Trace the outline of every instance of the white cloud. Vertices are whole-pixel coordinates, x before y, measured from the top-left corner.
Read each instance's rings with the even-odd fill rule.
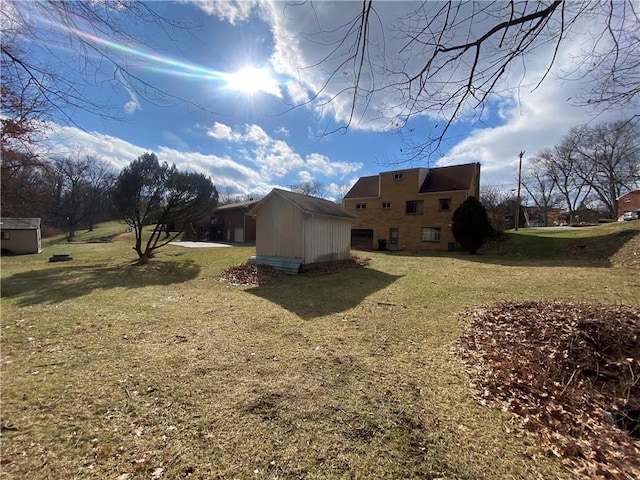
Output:
[[[244,152],[245,160],[251,162],[257,166],[261,175],[266,179],[281,178],[292,172],[309,171],[313,172],[316,176],[330,177],[341,176],[352,173],[362,168],[362,164],[357,162],[352,163],[339,161],[335,162],[320,153],[311,153],[303,157],[298,153],[284,140],[271,138],[259,125],[245,125],[239,129],[235,130],[226,125],[216,122],[212,128],[208,131],[208,135],[218,140],[227,141],[240,145]]]
[[[219,122],[215,122],[211,129],[207,130],[207,135],[213,138],[221,140],[226,140],[233,141],[233,133],[232,129],[228,126]]]
[[[571,127],[591,122],[598,122],[624,118],[624,114],[617,110],[611,110],[602,114],[570,105],[566,100],[575,94],[576,83],[552,76],[545,81],[539,88],[534,89],[535,80],[544,73],[545,63],[540,61],[531,62],[523,78],[523,84],[530,86],[519,95],[515,93],[501,100],[499,104],[494,106],[503,123],[489,127],[476,128],[464,139],[458,143],[437,163],[443,165],[480,161],[482,163],[481,182],[485,185],[494,185],[506,182],[514,186],[517,182],[518,155],[520,151],[525,151],[525,161],[543,149],[557,145]],[[559,55],[557,63],[566,65],[570,62],[574,52],[566,51]]]
[[[357,63],[351,59],[356,30],[341,44],[349,27],[362,11],[361,2],[301,2],[255,1],[240,5],[237,1],[204,10],[233,22],[240,18],[248,19],[252,12],[270,25],[274,47],[271,63],[276,72],[288,78],[285,88],[292,104],[305,104],[316,112],[322,122],[338,126],[348,121],[352,112],[353,82],[357,73]],[[589,35],[597,31],[597,17],[585,18],[581,21],[571,23],[552,70],[539,88],[533,89],[545,75],[556,46],[552,43],[537,42],[524,59],[514,62],[495,86],[496,95],[490,97],[483,111],[473,108],[474,99],[462,109],[468,113],[467,120],[507,124],[506,130],[492,129],[482,135],[495,138],[498,132],[522,132],[523,138],[509,137],[509,144],[530,143],[524,140],[553,139],[590,113],[572,108],[567,100],[579,91],[588,90],[595,80],[585,70],[583,54],[592,47]],[[415,97],[415,93],[387,87],[403,79],[397,72],[418,73],[430,54],[429,47],[419,42],[408,42],[406,33],[425,24],[423,15],[431,15],[443,5],[439,2],[374,2],[375,13],[368,32],[369,53],[360,82],[363,88],[353,114],[352,129],[383,131],[394,127],[389,122],[390,116],[406,113],[406,99]],[[439,75],[424,86],[427,99],[436,99],[436,108],[423,112],[434,118],[446,118],[452,114],[451,106],[439,108],[437,99],[450,95],[451,80],[463,81],[464,71],[473,61],[473,51],[469,50],[457,63],[439,65]],[[471,27],[464,19],[458,28],[445,31],[442,41],[451,44],[479,36],[497,21],[490,14],[498,15],[503,7],[499,2],[479,9],[489,13],[483,21],[476,2],[461,4],[457,18],[475,18]],[[497,44],[487,44],[480,61],[480,67],[495,61],[500,52]],[[569,19],[575,10],[582,8],[578,2],[564,7]],[[488,158],[495,153],[490,147],[485,153]],[[367,87],[376,90],[371,96],[367,96]],[[545,135],[545,124],[549,126],[550,135]],[[530,3],[526,8],[537,8],[536,4]],[[519,119],[520,110],[526,120]],[[460,148],[452,152],[460,155]],[[382,69],[389,66],[393,71]]]
[[[229,22],[230,24],[235,25],[241,22],[248,20],[253,10],[259,2],[256,0],[245,0],[239,1],[235,0],[231,1],[191,0],[185,3],[194,3],[207,14],[216,16]]]
[[[74,127],[64,126],[49,123],[47,133],[43,145],[49,155],[64,155],[76,152],[92,154],[112,164],[116,169],[120,169],[127,165],[148,150],[116,137],[95,132],[86,132]]]

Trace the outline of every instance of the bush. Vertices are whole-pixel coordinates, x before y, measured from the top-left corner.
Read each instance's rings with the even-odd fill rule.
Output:
[[[482,244],[485,238],[493,232],[485,208],[475,197],[471,196],[464,201],[455,211],[452,218],[452,232],[457,242],[467,251],[472,254],[475,254]]]

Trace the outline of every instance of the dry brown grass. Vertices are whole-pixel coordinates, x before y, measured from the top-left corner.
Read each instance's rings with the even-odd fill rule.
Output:
[[[218,281],[221,271],[247,261],[252,248],[182,249],[170,246],[149,265],[133,267],[130,246],[123,241],[97,247],[84,245],[51,247],[43,255],[2,259],[2,477],[9,479],[109,478],[122,480],[160,478],[224,479],[441,478],[451,479],[572,478],[559,460],[548,455],[536,435],[521,429],[513,415],[475,403],[465,367],[454,347],[464,327],[457,315],[469,306],[503,300],[592,298],[602,302],[632,302],[639,285],[636,269],[559,265],[514,264],[497,257],[456,255],[409,256],[373,253],[369,267],[341,271],[332,275],[281,277],[260,287],[234,286]],[[63,250],[75,259],[62,265],[45,263],[48,256]]]

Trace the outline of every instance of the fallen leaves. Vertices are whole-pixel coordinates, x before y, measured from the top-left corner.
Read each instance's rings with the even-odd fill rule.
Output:
[[[463,358],[473,373],[480,403],[494,405],[518,415],[525,429],[539,433],[549,446],[548,451],[561,459],[575,473],[581,477],[615,479],[640,478],[640,443],[630,435],[634,424],[615,421],[624,418],[624,413],[640,408],[640,310],[628,306],[553,302],[549,303],[526,302],[522,303],[503,303],[490,307],[477,307],[465,312],[468,327],[460,342]]]
[[[266,265],[246,264],[232,267],[222,272],[219,280],[235,285],[241,285],[258,286],[266,284],[271,280],[287,274]],[[370,258],[362,258],[352,255],[350,259],[342,261],[330,262],[315,264],[304,266],[302,275],[312,276],[319,275],[332,274],[347,269],[367,266],[370,262]]]

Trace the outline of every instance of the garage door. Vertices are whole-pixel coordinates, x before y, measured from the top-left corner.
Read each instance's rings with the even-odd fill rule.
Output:
[[[351,248],[357,250],[373,250],[373,229],[351,229]]]

